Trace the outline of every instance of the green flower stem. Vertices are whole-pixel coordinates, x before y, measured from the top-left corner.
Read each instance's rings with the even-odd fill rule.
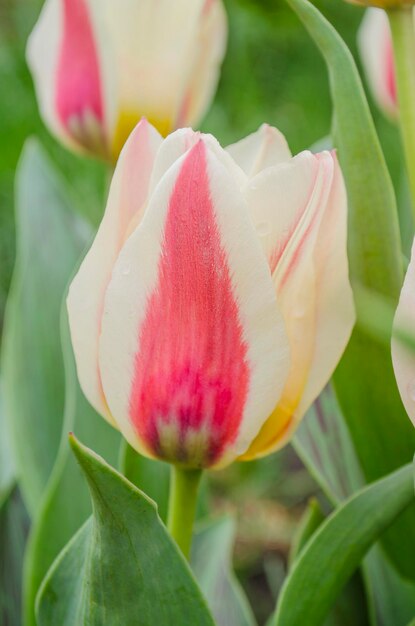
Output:
[[[413,17],[413,8],[408,6],[389,10],[388,15],[392,33],[399,109],[400,126],[405,155],[411,195],[412,212],[415,220],[415,33]]]
[[[189,560],[192,537],[192,534],[196,510],[198,491],[202,470],[186,469],[172,465],[168,517],[168,529],[171,535],[175,540],[185,557]]]

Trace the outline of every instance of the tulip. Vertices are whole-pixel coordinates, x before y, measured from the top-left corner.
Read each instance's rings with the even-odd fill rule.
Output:
[[[376,102],[382,111],[391,118],[396,118],[398,109],[396,84],[393,49],[390,27],[386,13],[378,9],[368,9],[365,14],[358,33],[358,46],[368,82]]]
[[[80,383],[87,398],[100,414],[117,427],[132,446],[145,455],[193,468],[222,467],[238,458],[249,459],[269,453],[286,443],[304,414],[329,379],[347,343],[355,319],[346,252],[346,194],[335,152],[315,154],[305,151],[293,158],[282,135],[268,125],[224,151],[213,137],[184,128],[163,139],[145,119],[139,123],[122,150],[112,182],[105,214],[95,239],[71,285],[67,302],[71,334]]]
[[[410,418],[415,426],[415,354],[413,346],[410,346],[408,340],[405,343],[405,334],[409,337],[414,337],[415,319],[415,241],[414,241],[410,263],[406,275],[394,321],[394,335],[392,341],[392,357],[395,375],[402,400],[406,410]]]
[[[27,57],[34,79],[37,96],[44,121],[58,138],[70,148],[115,161],[126,139],[141,117],[145,115],[164,136],[180,126],[197,124],[207,109],[214,94],[226,45],[227,25],[222,0],[104,0],[98,3],[91,0],[47,0],[28,43]]]

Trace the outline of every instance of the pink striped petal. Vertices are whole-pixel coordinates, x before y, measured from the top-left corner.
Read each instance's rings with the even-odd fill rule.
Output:
[[[184,128],[171,133],[163,142],[157,154],[154,165],[149,192],[153,191],[163,176],[175,162],[191,148],[198,143],[201,137],[201,133],[190,128]],[[203,134],[203,140],[208,146],[210,150],[214,152],[216,156],[226,168],[240,187],[244,187],[247,181],[246,176],[242,170],[235,162],[231,156],[222,148],[214,136],[209,134]]]
[[[103,81],[99,45],[96,38],[95,23],[89,0],[46,0],[45,4],[35,28],[29,39],[27,51],[28,64],[31,68],[42,115],[55,134],[72,148],[97,154],[108,157],[108,148],[105,128],[106,106],[103,90]]]
[[[395,334],[398,329],[402,334],[406,334],[413,337],[415,333],[415,241],[412,248],[411,260],[405,278],[394,322],[395,335],[392,342],[392,355],[393,365],[398,386],[402,400],[409,417],[415,426],[415,358],[414,351],[404,344],[401,338]]]
[[[348,341],[354,322],[354,311],[352,294],[349,282],[346,249],[346,227],[347,205],[343,184],[335,155],[326,152],[318,155],[304,153],[292,161],[292,174],[303,172],[303,178],[297,175],[297,186],[302,188],[305,205],[297,204],[302,197],[289,181],[284,193],[279,196],[274,194],[277,204],[275,208],[279,215],[292,215],[292,222],[283,220],[280,224],[286,227],[280,231],[280,241],[276,243],[277,257],[270,256],[274,268],[273,277],[286,325],[291,351],[291,369],[280,400],[256,439],[243,457],[249,459],[265,455],[285,445],[298,425],[306,410],[328,381]],[[281,213],[278,200],[280,196],[284,200]],[[291,212],[289,200],[291,194]]]
[[[98,345],[104,296],[110,278],[113,265],[122,246],[131,229],[131,222],[138,223],[144,211],[155,154],[162,140],[159,134],[146,120],[142,120],[131,135],[121,154],[112,183],[104,217],[94,241],[70,287],[67,302],[72,341],[74,349],[80,383],[85,395],[97,411],[111,421],[112,419],[103,394],[98,365]]]
[[[268,167],[287,161],[291,158],[291,154],[284,136],[277,129],[266,124],[263,124],[258,131],[227,147],[228,152],[239,166],[244,170],[248,177],[252,177]]]
[[[390,117],[397,117],[397,96],[392,41],[390,29],[386,13],[381,9],[371,8],[366,11],[358,33],[358,42],[360,54],[368,82],[374,97],[381,109]]]
[[[271,269],[272,274],[300,223],[313,195],[319,171],[319,165],[317,159],[309,152],[303,152],[288,161],[266,169],[251,179],[245,190],[245,194],[253,221]]]
[[[225,465],[246,449],[277,401],[287,374],[289,363],[284,325],[278,309],[271,277],[238,187],[205,138],[201,139],[164,175],[155,191],[143,221],[123,247],[116,264],[106,296],[100,348],[100,365],[105,395],[120,430],[135,448],[149,455],[198,467]]]
[[[63,30],[56,72],[56,82],[55,99],[57,113],[63,125],[71,136],[82,145],[94,151],[101,149],[105,155],[105,138],[103,134],[104,114],[104,106],[99,63],[91,18],[86,0],[62,0],[63,6]]]
[[[301,418],[328,382],[349,340],[355,321],[355,315],[353,295],[350,283],[347,250],[347,195],[337,156],[333,153],[334,173],[330,193],[320,227],[314,253],[314,265],[317,278],[316,317],[316,330],[313,355],[308,378],[296,415],[297,420]]]

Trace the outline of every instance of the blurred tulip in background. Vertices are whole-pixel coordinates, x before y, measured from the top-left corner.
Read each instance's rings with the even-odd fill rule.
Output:
[[[164,136],[180,126],[198,124],[208,107],[215,91],[226,46],[227,32],[227,19],[221,0],[161,0],[129,0],[96,2],[92,0],[47,0],[28,43],[27,56],[34,80],[41,113],[48,127],[66,146],[115,162],[126,139],[141,117],[145,115]]]

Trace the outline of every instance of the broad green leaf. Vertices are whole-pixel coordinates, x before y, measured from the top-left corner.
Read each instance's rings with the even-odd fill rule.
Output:
[[[28,510],[32,515],[37,509],[43,492],[55,462],[61,436],[64,407],[64,375],[59,326],[62,295],[79,255],[79,233],[82,223],[73,213],[68,194],[38,143],[32,139],[25,145],[16,176],[16,214],[17,248],[16,264],[5,319],[3,354],[3,375],[5,408],[19,482]]]
[[[214,623],[188,565],[171,539],[157,513],[156,505],[102,459],[72,437],[71,445],[88,483],[93,503],[94,515],[63,551],[50,570],[39,592],[37,603],[38,626],[156,626],[194,624],[200,626],[213,626]]]
[[[241,587],[232,569],[232,553],[236,530],[234,520],[228,516],[199,526],[193,541],[191,560],[192,568],[201,589],[206,599],[218,626],[254,626],[255,620],[252,611]]]
[[[62,440],[57,460],[31,531],[25,562],[25,592],[24,605],[26,626],[35,626],[35,600],[38,589],[48,570],[59,553],[92,512],[89,490],[68,444],[67,434],[71,431],[76,431],[84,440],[112,463],[116,463],[119,448],[120,436],[104,419],[97,414],[84,397],[78,383],[68,327],[66,312],[64,307],[62,318],[62,340],[65,368],[66,388],[65,414]]]
[[[413,468],[411,464],[363,489],[339,507],[320,527],[308,543],[294,565],[283,586],[274,622],[275,626],[320,626],[340,592],[371,546],[387,528],[414,500],[413,475]]]
[[[344,423],[340,408],[329,386],[322,393],[316,406],[311,408],[293,440],[295,448],[308,468],[333,504],[337,505],[364,486],[364,481],[348,431]],[[372,602],[371,613],[376,614],[376,626],[406,626],[408,619],[415,611],[415,585],[402,579],[387,560],[384,553],[375,545],[365,559],[362,566],[369,598]]]
[[[157,503],[158,512],[162,520],[166,521],[167,515],[170,478],[170,466],[166,463],[147,458],[139,454],[122,438],[120,450],[120,470],[122,474],[148,496]]]
[[[393,302],[397,302],[403,279],[403,272],[397,210],[392,183],[386,166],[357,69],[350,51],[335,30],[313,5],[306,0],[287,0],[304,24],[320,50],[327,64],[334,110],[334,129],[335,141],[347,186],[349,202],[349,257],[352,282],[385,296]],[[415,432],[406,415],[394,379],[389,346],[382,345],[357,326],[334,378],[336,389],[364,474],[369,482],[389,473],[411,460],[415,446]],[[415,504],[399,520],[382,539],[395,564],[406,577],[415,578]],[[407,550],[401,550],[401,536],[407,538]],[[359,291],[355,289],[355,299],[359,311]]]
[[[369,613],[369,609],[366,598],[364,582],[360,571],[356,571],[353,576],[343,589],[333,606],[327,618],[324,622],[324,626],[357,626],[369,626],[370,622]],[[317,499],[311,499],[300,523],[290,554],[290,569],[301,554],[303,550],[312,538],[314,534],[324,521],[326,517],[323,512]]]
[[[9,495],[0,508],[0,623],[4,626],[21,626],[22,622],[21,612],[22,590],[22,580],[23,558],[29,524],[28,516],[24,504],[17,488],[15,488]]]

